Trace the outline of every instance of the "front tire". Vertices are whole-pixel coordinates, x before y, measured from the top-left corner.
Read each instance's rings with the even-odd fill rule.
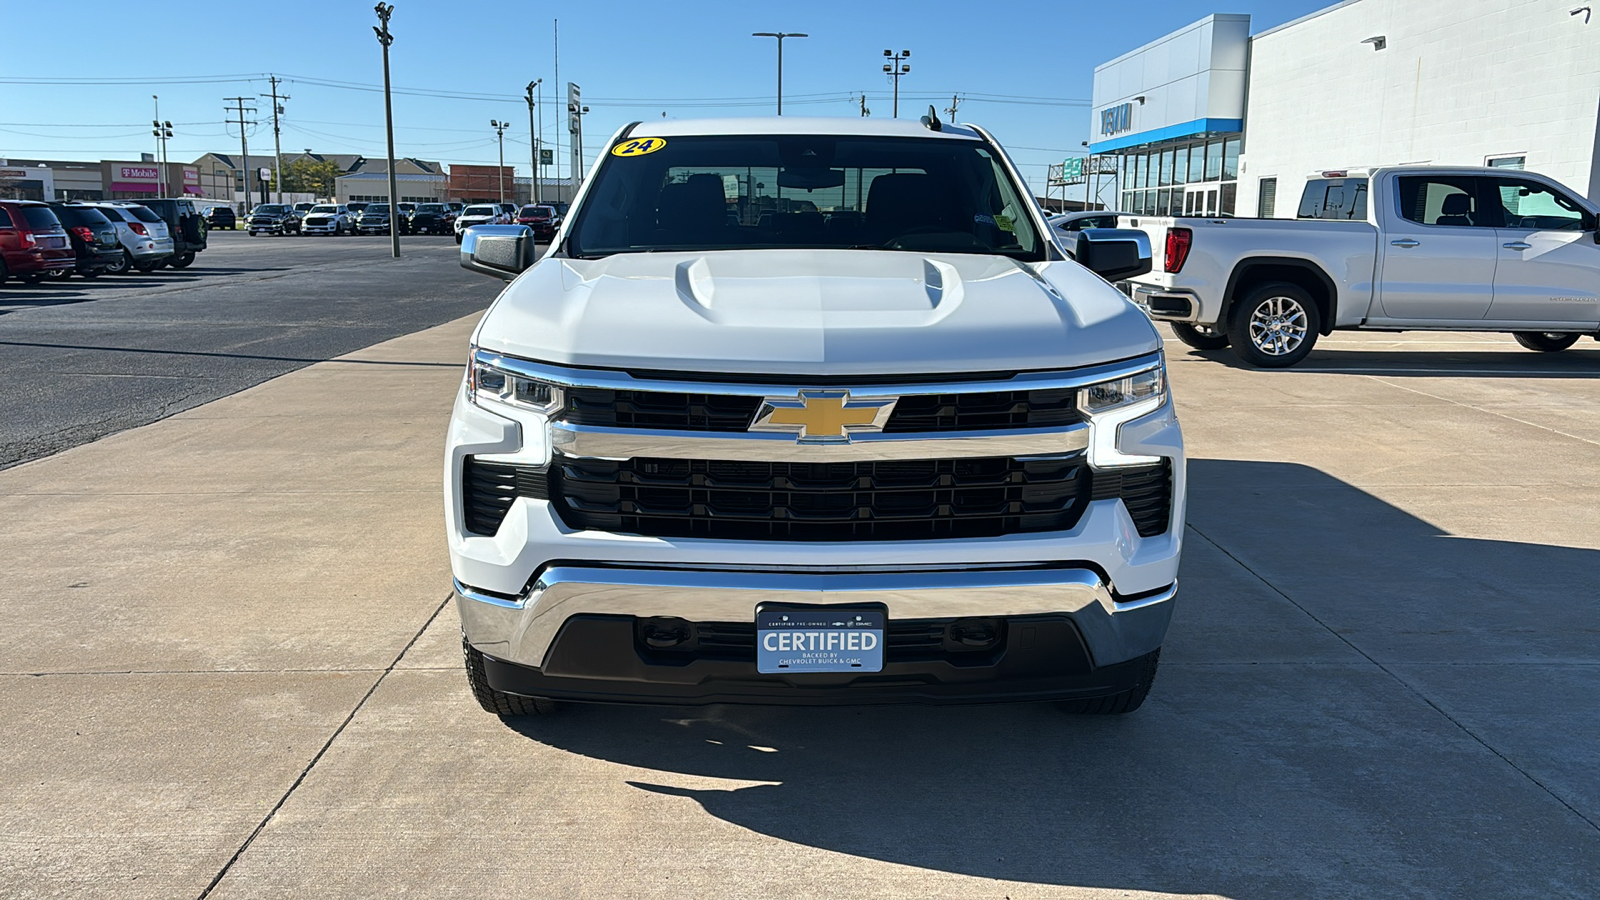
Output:
[[[168,263],[171,267],[179,269],[186,268],[195,261],[196,254],[192,251],[187,251],[169,258]]]
[[[1148,696],[1158,667],[1160,648],[1136,659],[1138,676],[1135,685],[1125,690],[1108,696],[1085,699],[1061,701],[1056,705],[1065,712],[1084,715],[1119,715],[1133,712],[1139,708]]]
[[[490,686],[487,678],[483,653],[474,649],[463,636],[462,644],[466,671],[472,693],[484,710],[504,718],[552,714],[558,710],[558,703],[547,698],[529,697],[501,692]]]
[[[1557,352],[1567,349],[1577,342],[1582,335],[1575,333],[1514,332],[1513,336],[1520,345],[1527,349],[1540,352]]]
[[[1229,347],[1230,339],[1223,330],[1214,326],[1207,326],[1173,321],[1170,325],[1175,336],[1183,343],[1195,349],[1206,351],[1219,350]]]
[[[1230,308],[1227,335],[1234,353],[1249,365],[1265,368],[1286,368],[1299,363],[1310,353],[1320,333],[1320,312],[1307,291],[1297,285],[1286,282],[1271,282],[1256,286]]]

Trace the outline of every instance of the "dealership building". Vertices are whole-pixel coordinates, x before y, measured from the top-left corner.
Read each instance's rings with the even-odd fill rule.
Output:
[[[1090,153],[1116,158],[1120,209],[1141,214],[1294,217],[1306,176],[1323,170],[1416,163],[1524,168],[1543,173],[1600,203],[1600,12],[1569,0],[1350,0],[1253,35],[1248,15],[1212,14],[1095,68]]]

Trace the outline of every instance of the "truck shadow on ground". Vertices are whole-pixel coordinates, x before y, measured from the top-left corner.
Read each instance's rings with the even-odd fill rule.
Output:
[[[1288,464],[1191,460],[1191,530],[1180,605],[1153,694],[1142,710],[1126,717],[1073,717],[1047,704],[948,707],[663,709],[575,705],[554,716],[508,722],[538,743],[633,768],[617,777],[640,791],[692,807],[658,812],[664,820],[705,814],[792,844],[935,871],[1024,883],[1251,897],[1515,897],[1582,896],[1589,888],[1600,841],[1592,828],[1366,654],[1407,653],[1442,661],[1593,659],[1600,646],[1593,610],[1597,550],[1458,538],[1314,468]],[[1577,755],[1598,703],[1541,724],[1541,740]],[[1562,790],[1593,797],[1600,777],[1577,770]],[[1314,544],[1311,556],[1281,550]]]
[[[1402,377],[1445,377],[1469,374],[1473,377],[1520,377],[1600,378],[1600,344],[1585,337],[1566,351],[1545,353],[1487,345],[1483,351],[1440,350],[1337,350],[1317,347],[1304,361],[1289,369],[1262,369],[1244,363],[1230,350],[1204,351],[1168,346],[1169,356],[1175,360],[1207,360],[1238,369],[1271,374],[1283,372],[1343,374],[1377,374]]]

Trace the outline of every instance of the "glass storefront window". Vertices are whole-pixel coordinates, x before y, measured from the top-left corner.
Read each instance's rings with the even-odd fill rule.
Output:
[[[1142,187],[1143,167],[1143,156],[1136,154],[1128,157],[1128,175],[1125,183],[1129,188],[1137,189]]]
[[[1166,186],[1173,183],[1174,151],[1169,149],[1161,152],[1160,159],[1159,177],[1157,182],[1158,186]]]
[[[1219,140],[1210,142],[1206,145],[1205,168],[1204,177],[1206,181],[1215,181],[1221,178],[1223,142]]]
[[[1220,214],[1224,216],[1231,216],[1235,214],[1235,206],[1237,186],[1237,182],[1225,182],[1221,185],[1220,198]]]
[[[1175,157],[1173,178],[1171,183],[1176,185],[1185,183],[1187,176],[1187,172],[1189,155],[1187,146],[1175,148]]]
[[[1188,175],[1188,182],[1197,183],[1205,180],[1204,170],[1205,158],[1205,145],[1196,144],[1192,146],[1189,158]]]
[[[1144,214],[1155,214],[1156,207],[1156,203],[1155,199],[1156,191],[1152,190],[1144,190],[1141,207]]]
[[[1223,157],[1222,176],[1223,181],[1236,180],[1238,176],[1238,162],[1240,150],[1240,143],[1238,139],[1226,140]]]

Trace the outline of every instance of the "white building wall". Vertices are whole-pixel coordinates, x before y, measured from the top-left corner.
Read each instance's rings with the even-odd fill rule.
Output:
[[[1207,118],[1239,119],[1243,114],[1249,16],[1221,14],[1202,19],[1095,68],[1091,115],[1091,144],[1111,137],[1100,132],[1100,113],[1107,108],[1133,101],[1131,133],[1137,134]],[[1142,95],[1144,102],[1133,102]]]
[[[1294,217],[1306,174],[1323,169],[1408,163],[1482,165],[1493,156],[1524,155],[1527,168],[1555,178],[1600,201],[1600,167],[1597,163],[1597,114],[1600,110],[1600,14],[1587,26],[1571,0],[1352,0],[1256,36],[1251,44],[1248,104],[1238,206],[1241,215],[1256,214],[1260,179],[1277,176],[1277,216]],[[1361,40],[1383,35],[1387,47],[1379,52]]]

